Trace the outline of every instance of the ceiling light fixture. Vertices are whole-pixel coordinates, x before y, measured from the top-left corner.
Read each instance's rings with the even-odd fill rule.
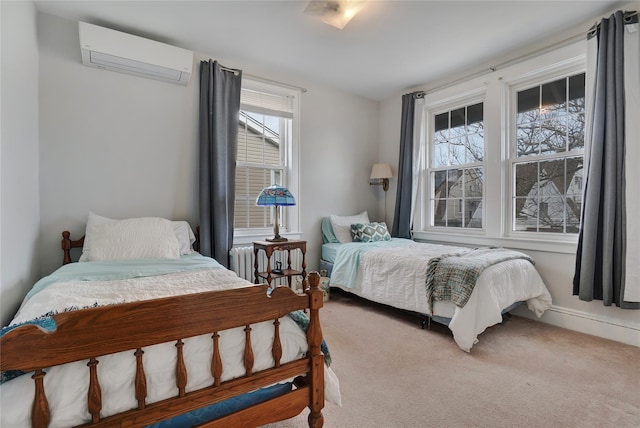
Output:
[[[342,30],[352,18],[364,7],[366,0],[342,0],[324,1],[312,0],[309,3],[304,12],[309,15],[317,17],[323,22]]]

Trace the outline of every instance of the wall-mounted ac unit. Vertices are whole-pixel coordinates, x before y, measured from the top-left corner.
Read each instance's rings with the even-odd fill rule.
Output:
[[[83,22],[79,22],[79,33],[83,64],[94,67],[180,84],[187,85],[191,77],[193,62],[193,52],[177,47],[125,33]]]

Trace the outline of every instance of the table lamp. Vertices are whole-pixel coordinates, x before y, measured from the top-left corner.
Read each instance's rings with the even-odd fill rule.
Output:
[[[295,199],[288,189],[279,185],[271,185],[271,186],[264,188],[256,199],[256,206],[275,206],[274,238],[267,238],[266,241],[273,242],[284,242],[288,239],[279,235],[279,213],[278,206],[291,206],[296,205]]]

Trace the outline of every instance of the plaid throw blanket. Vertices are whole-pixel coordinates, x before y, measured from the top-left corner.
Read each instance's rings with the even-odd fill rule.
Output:
[[[462,253],[444,255],[431,259],[428,264],[426,280],[427,298],[432,308],[435,301],[451,301],[461,308],[466,304],[472,292],[478,278],[484,269],[500,262],[516,259],[524,259],[534,264],[533,259],[522,253],[502,248],[480,248]]]

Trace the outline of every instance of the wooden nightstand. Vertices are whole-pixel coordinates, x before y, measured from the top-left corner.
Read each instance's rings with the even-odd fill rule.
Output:
[[[286,277],[290,289],[292,285],[292,276],[301,275],[303,282],[306,277],[306,241],[300,240],[289,240],[281,242],[257,241],[253,242],[254,256],[254,283],[258,284],[261,278],[265,280],[270,287],[274,279]],[[282,269],[282,273],[274,273],[271,260],[274,251],[287,251],[287,267]],[[302,270],[296,270],[291,268],[291,250],[300,250],[302,254],[302,261],[301,266]],[[266,272],[259,272],[258,255],[260,250],[264,250],[267,260]]]

